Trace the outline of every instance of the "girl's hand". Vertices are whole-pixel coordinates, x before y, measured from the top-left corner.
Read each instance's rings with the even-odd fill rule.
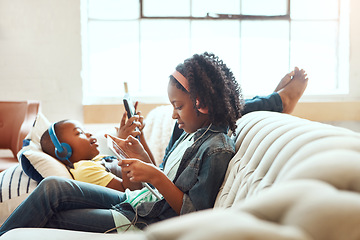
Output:
[[[142,116],[140,120],[140,116],[136,115],[127,120],[127,114],[125,111],[124,113],[121,120],[120,127],[115,127],[116,129],[117,136],[118,138],[122,138],[124,139],[131,135],[135,137],[141,134],[141,129],[143,129],[142,123],[143,119],[143,117]]]
[[[161,170],[152,164],[145,163],[137,159],[124,159],[121,164],[124,182],[130,183],[126,185],[130,185],[139,184],[139,182],[146,182],[151,184],[159,191],[174,210],[179,214],[180,214],[183,203],[183,198],[184,194]]]
[[[141,114],[141,113],[140,111],[135,114],[139,117],[138,120],[140,122],[140,126],[138,127],[141,133],[142,136],[142,131],[144,128],[145,127],[144,118]]]
[[[136,158],[141,160],[145,162],[151,163],[152,162],[148,154],[142,145],[137,139],[130,135],[125,139],[118,138],[110,135],[108,135],[106,133],[105,137],[111,137],[125,152],[128,156],[130,158]]]
[[[164,173],[157,168],[157,167],[150,163],[146,163],[137,159],[126,159],[122,161],[120,165],[122,169],[124,175],[125,172],[127,174],[125,175],[129,178],[131,182],[146,182],[150,183],[154,185]]]
[[[135,137],[139,135],[142,136],[142,131],[145,126],[144,123],[144,117],[142,116],[140,111],[136,112],[138,104],[137,100],[134,105],[136,115],[135,115],[126,121],[127,117],[127,112],[124,112],[120,123],[120,127],[119,128],[115,127],[116,129],[117,137],[125,139],[126,138],[130,135],[134,136]]]

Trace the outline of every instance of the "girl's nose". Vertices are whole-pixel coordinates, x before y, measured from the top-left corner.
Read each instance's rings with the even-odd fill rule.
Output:
[[[176,109],[174,108],[172,115],[173,120],[174,119],[177,119],[178,117],[178,115]]]

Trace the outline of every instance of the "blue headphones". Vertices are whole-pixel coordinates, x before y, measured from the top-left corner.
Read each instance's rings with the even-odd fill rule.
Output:
[[[59,160],[60,159],[62,161],[68,161],[71,165],[71,163],[69,160],[72,154],[72,150],[69,144],[65,143],[60,143],[55,133],[55,128],[54,130],[55,123],[53,123],[48,129],[51,140],[53,143],[55,147],[55,154]]]

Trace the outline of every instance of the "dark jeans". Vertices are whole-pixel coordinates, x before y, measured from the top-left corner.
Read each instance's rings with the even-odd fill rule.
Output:
[[[104,232],[115,227],[111,211],[109,210],[115,205],[125,200],[125,195],[124,193],[96,185],[67,179],[58,177],[48,177],[42,181],[34,191],[29,196],[11,215],[0,228],[0,235],[14,228],[27,227],[39,228],[43,227],[50,228],[56,228],[83,231]]]

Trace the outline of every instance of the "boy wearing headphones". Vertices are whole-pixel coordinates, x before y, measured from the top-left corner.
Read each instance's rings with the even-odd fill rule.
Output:
[[[87,133],[79,122],[72,120],[62,120],[51,125],[48,130],[43,133],[40,142],[42,151],[57,159],[65,165],[75,180],[91,183],[121,191],[125,190],[121,176],[121,169],[117,164],[116,158],[111,156],[100,156],[98,148],[97,139],[93,137],[91,133]]]

